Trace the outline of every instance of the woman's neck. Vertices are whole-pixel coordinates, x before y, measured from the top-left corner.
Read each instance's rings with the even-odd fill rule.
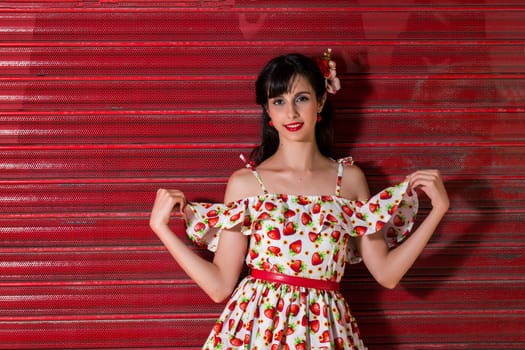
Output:
[[[316,144],[315,143],[297,142],[291,143],[281,144],[276,152],[272,157],[274,161],[279,163],[283,167],[298,171],[307,171],[312,170],[319,166],[325,158],[320,152]]]

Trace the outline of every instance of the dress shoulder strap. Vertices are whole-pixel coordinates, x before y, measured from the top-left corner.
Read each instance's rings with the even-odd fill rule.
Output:
[[[256,170],[257,169],[253,168],[251,170],[254,175],[259,183],[261,187],[262,192],[265,194],[269,193],[268,192],[264,184],[260,175]]]
[[[344,158],[338,159],[339,166],[338,167],[338,171],[336,183],[336,190],[335,192],[336,196],[341,196],[341,190],[342,178],[345,165],[346,166],[350,166],[354,164],[353,158],[350,156]]]
[[[262,192],[265,194],[269,193],[268,192],[264,184],[260,175],[257,171],[253,163],[246,160],[246,159],[242,153],[240,156],[241,160],[245,163],[245,167],[251,170],[252,174],[253,174],[259,183],[261,187]]]

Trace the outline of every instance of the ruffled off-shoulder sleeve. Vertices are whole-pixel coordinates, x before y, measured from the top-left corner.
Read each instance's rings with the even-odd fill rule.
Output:
[[[198,245],[205,247],[210,251],[215,252],[217,248],[220,232],[223,229],[229,229],[238,230],[244,233],[248,232],[251,225],[248,201],[247,199],[237,201],[228,203],[188,203],[185,210],[186,233],[191,240]]]
[[[418,201],[417,194],[408,187],[408,182],[406,181],[395,186],[389,187],[381,191],[370,198],[366,201],[349,201],[343,204],[343,216],[347,225],[346,229],[352,237],[357,237],[382,231],[385,241],[390,249],[398,245],[409,236],[415,220],[418,208]],[[354,239],[350,239],[347,254],[347,262],[354,263],[358,263],[362,260],[358,252]]]

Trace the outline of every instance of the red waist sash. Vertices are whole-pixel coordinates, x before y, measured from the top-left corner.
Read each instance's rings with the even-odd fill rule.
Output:
[[[339,283],[332,281],[299,277],[292,276],[260,270],[255,269],[251,271],[251,276],[255,278],[267,281],[281,283],[296,286],[326,290],[337,291],[339,290]]]

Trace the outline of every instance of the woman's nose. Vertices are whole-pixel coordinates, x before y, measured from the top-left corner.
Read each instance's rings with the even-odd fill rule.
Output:
[[[288,118],[294,119],[298,117],[299,115],[297,107],[294,103],[287,103],[288,107],[287,114]]]

